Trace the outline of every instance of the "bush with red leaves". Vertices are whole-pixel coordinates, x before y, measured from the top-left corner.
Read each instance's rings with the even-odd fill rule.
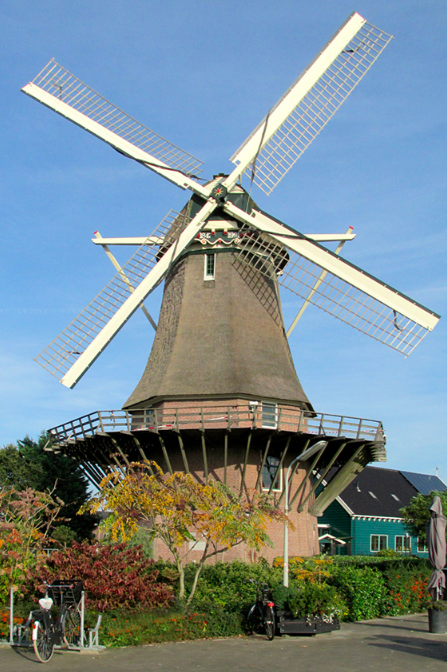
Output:
[[[86,594],[86,606],[101,611],[115,608],[154,607],[168,606],[173,600],[173,592],[169,586],[157,582],[158,572],[153,566],[153,562],[144,557],[140,547],[129,548],[125,543],[110,545],[79,543],[74,542],[72,547],[56,551],[47,557],[41,557],[29,577],[35,589],[45,593],[44,582],[50,583],[55,580],[76,579],[83,581]]]

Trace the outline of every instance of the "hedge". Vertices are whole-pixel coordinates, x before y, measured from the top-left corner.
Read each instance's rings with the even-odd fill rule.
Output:
[[[91,592],[87,626],[93,626],[99,609],[104,611],[100,636],[101,642],[111,646],[119,646],[209,637],[244,635],[246,625],[245,618],[256,595],[256,581],[268,584],[281,601],[283,573],[281,559],[277,559],[272,567],[264,560],[251,564],[236,561],[231,563],[223,562],[205,566],[200,577],[194,601],[188,610],[171,600],[177,589],[178,572],[170,562],[149,562],[138,548],[129,550],[119,545],[107,549],[78,545],[62,559],[60,550],[38,565],[51,574],[63,570],[79,574]],[[322,598],[338,603],[340,620],[353,621],[425,611],[429,603],[427,584],[432,569],[428,562],[415,558],[376,558],[354,556],[329,558],[290,558],[290,582],[292,593],[286,596],[297,612],[318,610],[318,605],[311,605],[312,598],[323,604]],[[28,613],[35,587],[44,577],[38,572],[29,584],[28,603],[17,604],[23,617]],[[0,639],[6,635],[6,605],[0,606]],[[195,568],[193,564],[186,568],[186,588],[191,585]],[[293,591],[300,588],[294,599]],[[148,584],[142,591],[142,582]]]

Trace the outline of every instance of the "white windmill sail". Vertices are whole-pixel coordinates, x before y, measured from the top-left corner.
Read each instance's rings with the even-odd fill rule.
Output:
[[[358,13],[353,13],[320,53],[283,96],[231,158],[234,163],[246,166],[245,172],[251,176],[254,183],[268,195],[300,157],[357,85],[393,37],[367,23]]]
[[[200,186],[192,179],[200,170],[202,162],[141,124],[104,98],[52,59],[32,82],[23,87],[22,91],[107,143],[122,153],[150,168],[182,188],[190,188],[194,186],[196,191],[200,191]]]
[[[281,268],[279,283],[294,293],[362,332],[406,355],[410,354],[428,332],[432,330],[440,319],[438,315],[335,254],[263,212],[254,211],[249,215],[232,204],[225,204],[227,212],[246,224],[249,235],[244,236],[236,254],[239,259],[267,275],[271,276],[272,266]],[[285,249],[291,250],[291,256]],[[283,259],[278,259],[283,254]]]
[[[416,338],[412,325],[401,322],[400,315],[427,330],[432,329],[438,318],[432,313],[298,234],[291,237],[290,230],[265,214],[254,211],[250,216],[224,199],[244,172],[251,171],[255,183],[269,193],[301,155],[378,57],[392,37],[368,24],[354,12],[319,55],[271,111],[233,157],[237,167],[215,187],[215,180],[202,187],[194,178],[200,166],[197,160],[143,126],[91,89],[54,61],[50,62],[33,81],[21,90],[104,141],[123,154],[141,163],[183,189],[188,188],[205,200],[197,215],[170,239],[172,220],[165,220],[131,259],[99,295],[36,359],[68,387],[73,387],[154,288],[162,281],[170,267],[195,237],[215,209],[223,206],[227,212],[244,223],[270,234],[279,242],[328,273],[313,295],[316,304],[380,340],[390,341],[391,325],[399,332],[405,332],[405,338],[399,338],[401,351]],[[353,297],[345,288],[340,294],[343,298],[334,298],[334,279],[339,279],[388,308],[380,329],[375,315],[378,311],[363,303],[359,293]],[[300,284],[307,289],[298,290],[302,269],[296,262],[287,287],[310,300],[305,281]],[[164,238],[162,248],[155,249],[154,242],[160,237]],[[375,333],[371,334],[370,324],[374,325]]]
[[[160,250],[167,249],[178,240],[180,234],[187,224],[187,216],[174,211],[170,211],[146,240],[136,251],[128,261],[87,307],[69,324],[67,328],[36,357],[36,361],[60,380],[70,369],[125,302],[129,296],[155,266],[161,254]],[[154,245],[154,241],[161,242]]]

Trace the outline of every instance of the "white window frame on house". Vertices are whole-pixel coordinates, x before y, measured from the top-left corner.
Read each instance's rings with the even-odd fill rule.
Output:
[[[378,552],[381,550],[386,550],[388,547],[388,535],[372,534],[370,536],[370,551],[373,552]],[[377,548],[373,548],[373,539],[377,539]],[[383,541],[384,539],[385,541],[385,545],[382,545]]]
[[[275,474],[278,466],[280,463],[280,459],[275,456],[267,456],[262,469],[261,478],[262,486],[262,490],[269,491]],[[272,488],[272,492],[282,492],[282,469],[280,469],[278,473],[276,478],[276,482]]]
[[[204,280],[206,281],[215,280],[215,253],[205,253],[204,258]]]
[[[395,551],[401,553],[411,553],[411,537],[407,535],[395,535]]]
[[[425,542],[423,541],[418,537],[417,540],[417,551],[421,553],[422,552],[428,552],[428,547],[427,547]]]
[[[273,402],[262,402],[261,411],[261,419],[262,423],[261,426],[265,428],[277,429],[278,419],[278,405]]]

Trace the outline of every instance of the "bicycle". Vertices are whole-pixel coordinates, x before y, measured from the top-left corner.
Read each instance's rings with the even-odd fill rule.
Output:
[[[39,599],[40,609],[32,611],[30,615],[30,625],[32,629],[32,640],[35,653],[40,662],[47,663],[52,657],[56,645],[64,645],[68,648],[79,645],[81,638],[81,628],[80,605],[83,588],[83,581],[56,581],[47,586],[46,597]],[[53,605],[60,608],[56,621],[51,611]]]
[[[267,637],[270,642],[274,638],[276,630],[276,618],[274,608],[274,602],[272,601],[271,590],[267,584],[250,580],[250,582],[255,583],[257,587],[256,602],[252,606],[249,611],[247,618],[251,632],[259,627],[263,627]]]

